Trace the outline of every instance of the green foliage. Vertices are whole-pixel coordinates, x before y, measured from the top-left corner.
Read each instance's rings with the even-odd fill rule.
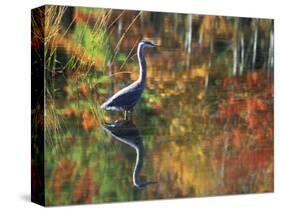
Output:
[[[152,108],[151,107],[156,104],[157,105],[161,104],[161,99],[159,95],[155,94],[152,90],[147,89],[145,90],[144,91],[142,95],[146,102],[146,105],[144,105],[148,108]]]
[[[75,28],[73,35],[74,40],[75,40],[80,48],[84,49],[89,56],[103,65],[105,64],[107,58],[111,57],[110,56],[108,49],[108,41],[107,32],[105,29],[101,28],[92,28],[88,25],[84,23],[78,23]]]

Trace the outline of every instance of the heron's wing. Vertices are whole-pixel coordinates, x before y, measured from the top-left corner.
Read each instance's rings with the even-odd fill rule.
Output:
[[[128,106],[134,105],[138,100],[142,92],[142,89],[137,89],[124,93],[120,93],[122,94],[118,96],[112,100],[111,104],[109,104],[109,107],[112,103],[112,105],[117,107]]]
[[[121,108],[126,106],[127,107],[133,106],[138,100],[143,90],[143,88],[139,86],[135,86],[133,83],[132,85],[125,88],[119,91],[115,94],[108,100],[102,105],[102,108],[108,108],[110,107]]]

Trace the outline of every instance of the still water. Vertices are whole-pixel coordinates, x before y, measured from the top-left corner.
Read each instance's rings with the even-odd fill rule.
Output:
[[[58,54],[57,71],[61,68],[60,64],[74,56],[80,60],[79,65],[52,78],[59,94],[53,99],[53,112],[59,117],[60,123],[46,144],[45,171],[47,205],[59,205],[79,203],[95,203],[120,201],[144,200],[183,197],[193,197],[262,192],[273,192],[273,20],[158,13],[131,11],[90,10],[79,8],[68,8],[65,12],[75,19],[63,18],[62,23],[66,25],[74,21],[66,35],[61,28]],[[132,121],[124,121],[122,112],[105,112],[99,110],[99,105],[114,93],[138,78],[138,63],[136,55],[136,45],[142,37],[162,44],[158,48],[144,50],[147,63],[147,77],[146,88],[135,109]],[[106,23],[96,35],[89,34],[83,27],[94,27],[103,19]],[[102,45],[95,44],[97,51],[87,49],[88,39],[101,39]],[[82,61],[95,60],[94,68],[84,68],[89,66]],[[78,36],[84,36],[84,41],[77,40]],[[108,77],[103,81],[97,81],[104,76]]]

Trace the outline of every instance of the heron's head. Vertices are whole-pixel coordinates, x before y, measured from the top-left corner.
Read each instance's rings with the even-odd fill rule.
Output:
[[[152,41],[143,40],[140,42],[140,46],[141,45],[145,47],[155,47],[160,46],[156,44],[151,42]]]

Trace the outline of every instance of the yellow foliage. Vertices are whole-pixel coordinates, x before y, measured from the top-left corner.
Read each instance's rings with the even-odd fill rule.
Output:
[[[191,71],[190,78],[193,79],[197,77],[204,77],[208,74],[208,70],[206,64],[201,65],[203,66],[197,68],[193,68]]]

